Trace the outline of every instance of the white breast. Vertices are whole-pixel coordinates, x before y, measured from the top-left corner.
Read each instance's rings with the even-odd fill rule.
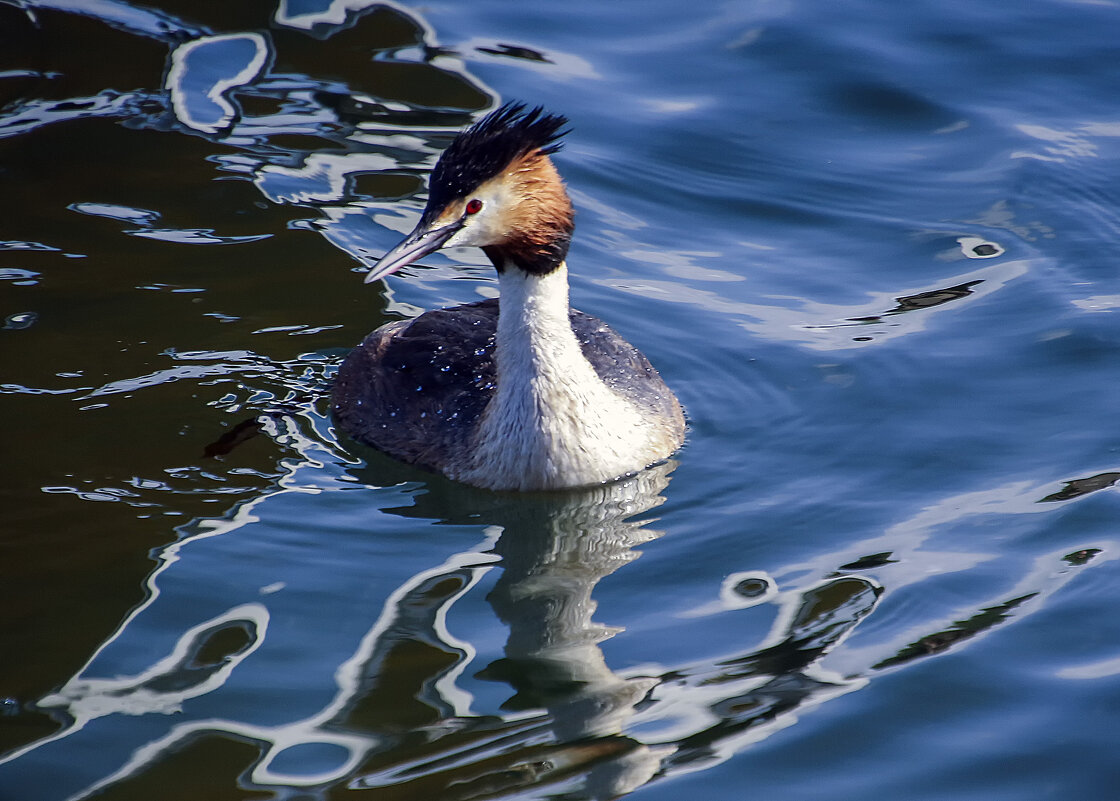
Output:
[[[582,353],[569,321],[567,270],[564,265],[544,276],[533,276],[511,265],[500,273],[501,294],[495,351],[498,373],[496,392],[481,419],[472,450],[461,462],[447,466],[451,478],[491,489],[533,490],[590,485],[608,481],[636,471],[669,456],[676,445],[642,415],[638,408],[605,385]]]

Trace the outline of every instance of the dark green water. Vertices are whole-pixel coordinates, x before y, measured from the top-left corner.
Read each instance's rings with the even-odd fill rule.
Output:
[[[455,4],[100,2],[0,3],[0,393],[5,451],[0,532],[0,800],[74,799],[609,798],[1114,799],[1120,703],[1120,430],[1120,274],[1115,244],[1120,228],[1120,10],[1105,2],[839,2]],[[689,409],[689,442],[673,463],[605,488],[537,497],[477,492],[398,464],[337,437],[325,412],[330,379],[345,352],[380,322],[493,294],[497,286],[481,252],[438,255],[376,287],[360,274],[416,220],[431,164],[454,132],[497,103],[515,98],[568,115],[574,129],[557,161],[579,210],[571,260],[573,304],[608,321],[647,354]]]

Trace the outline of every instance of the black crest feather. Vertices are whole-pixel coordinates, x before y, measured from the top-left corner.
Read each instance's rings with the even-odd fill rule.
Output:
[[[568,132],[562,128],[569,122],[563,116],[548,114],[539,106],[529,110],[521,103],[506,103],[459,134],[442,154],[433,171],[430,184],[429,208],[441,208],[452,200],[466,196],[484,182],[496,176],[517,158],[536,151],[547,155],[557,152],[561,146],[559,139]]]

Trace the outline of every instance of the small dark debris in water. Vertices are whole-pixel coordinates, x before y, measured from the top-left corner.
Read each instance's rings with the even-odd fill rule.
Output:
[[[455,57],[459,55],[454,48],[424,44],[422,47],[424,56],[423,60],[427,63],[436,58],[443,57]]]
[[[1029,593],[995,606],[984,608],[968,619],[957,621],[947,628],[924,636],[904,647],[894,655],[874,665],[873,669],[880,669],[896,666],[926,656],[941,653],[956,645],[996,626],[1008,619],[1019,606],[1035,597],[1038,593]]]
[[[1086,564],[1097,555],[1101,553],[1101,549],[1095,548],[1080,549],[1061,558],[1072,566],[1080,566]]]
[[[913,310],[932,307],[963,298],[972,294],[972,287],[982,283],[982,280],[975,280],[947,288],[918,293],[914,295],[895,298],[899,305],[887,313],[900,313]]]
[[[733,589],[735,593],[746,598],[756,598],[762,596],[767,592],[769,585],[767,581],[756,577],[752,577],[743,580],[734,585]]]
[[[1065,482],[1065,487],[1057,492],[1042,498],[1039,502],[1052,502],[1069,500],[1092,492],[1110,487],[1120,479],[1120,472],[1107,472],[1089,477]]]
[[[873,341],[873,337],[867,336],[862,336],[860,337],[854,337],[852,341],[860,342]]]
[[[485,53],[490,55],[510,57],[542,63],[554,63],[538,51],[523,46],[498,43],[495,47],[476,47],[478,52]]]
[[[211,458],[226,455],[241,444],[259,434],[264,425],[259,417],[253,417],[243,421],[224,434],[217,440],[207,445],[204,450],[204,458]]]
[[[978,256],[992,256],[997,255],[999,251],[995,246],[990,243],[983,243],[976,246],[972,249],[974,254]]]
[[[732,699],[732,701],[718,704],[715,706],[713,711],[717,711],[721,718],[728,719],[735,717],[743,717],[747,715],[763,708],[762,701],[756,698],[748,698],[744,700],[738,700]]]
[[[884,566],[888,564],[897,563],[898,561],[891,558],[892,552],[882,552],[874,554],[863,556],[856,560],[847,564],[841,566],[839,570],[849,570],[853,571],[864,570]]]
[[[872,323],[881,321],[884,317],[937,306],[945,303],[963,298],[973,294],[972,287],[984,282],[981,278],[950,287],[923,292],[896,298],[897,306],[878,315],[848,318],[850,322]],[[865,341],[859,339],[855,341]]]

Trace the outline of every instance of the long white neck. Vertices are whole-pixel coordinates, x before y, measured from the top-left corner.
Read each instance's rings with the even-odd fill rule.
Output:
[[[546,275],[531,275],[511,264],[500,272],[501,299],[495,346],[497,377],[496,391],[482,418],[469,464],[452,477],[494,489],[544,489],[597,484],[640,469],[657,459],[649,457],[650,435],[636,407],[604,384],[582,352],[569,320],[567,265],[563,264]]]

